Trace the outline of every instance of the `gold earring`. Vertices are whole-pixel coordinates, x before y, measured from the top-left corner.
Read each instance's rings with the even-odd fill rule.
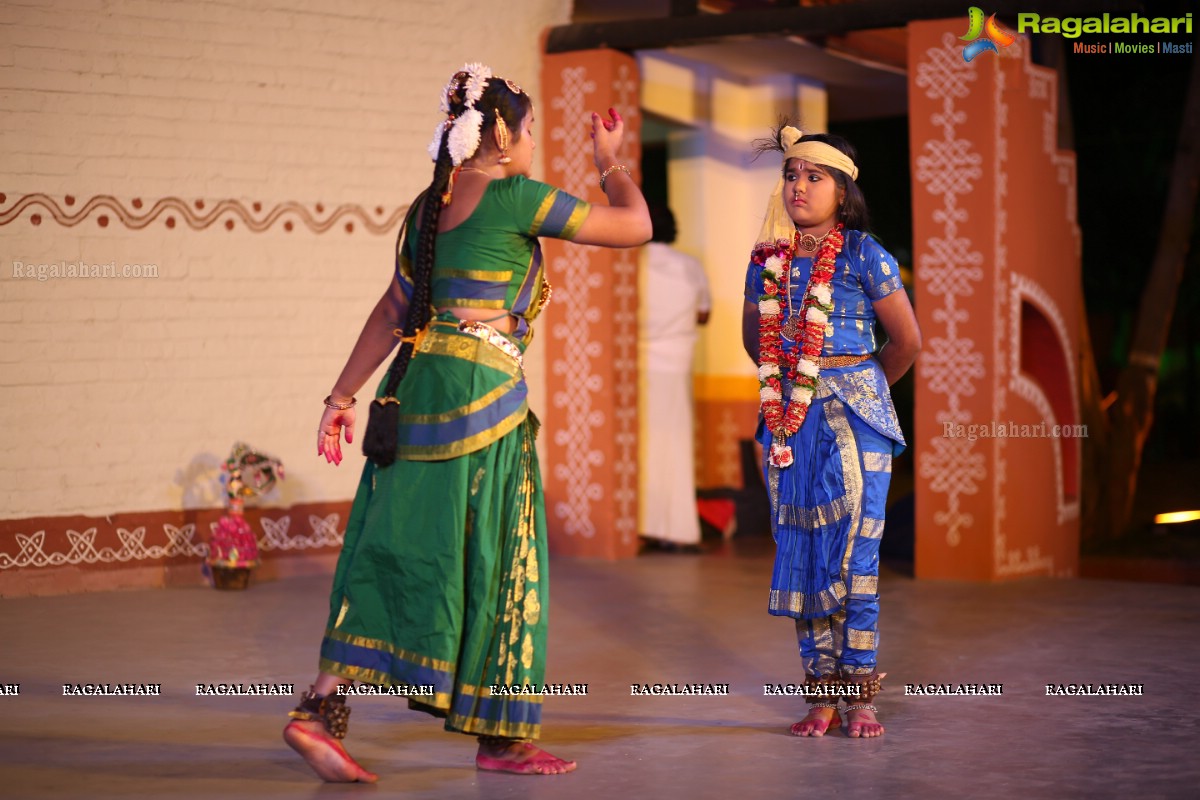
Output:
[[[498,132],[501,155],[497,162],[500,164],[506,164],[511,163],[511,158],[506,154],[509,147],[510,139],[509,129],[498,109],[494,108],[496,120],[495,124]]]

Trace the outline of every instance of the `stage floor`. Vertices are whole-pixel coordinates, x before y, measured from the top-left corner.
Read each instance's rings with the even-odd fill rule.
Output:
[[[886,569],[882,579],[880,668],[890,674],[878,702],[888,733],[879,740],[851,740],[838,730],[819,740],[791,737],[787,727],[804,714],[800,698],[764,696],[764,685],[802,679],[792,621],[765,613],[771,554],[761,541],[702,556],[656,555],[618,563],[553,560],[548,683],[588,684],[587,696],[548,698],[544,707],[544,746],[581,764],[570,776],[522,777],[477,772],[473,767],[474,739],[441,731],[441,722],[409,710],[398,697],[355,698],[348,748],[382,779],[374,786],[323,786],[281,741],[280,732],[294,699],[285,697],[197,698],[198,683],[294,683],[301,692],[312,682],[327,605],[328,577],[287,579],[238,592],[174,589],[4,600],[0,624],[0,684],[20,684],[20,695],[0,695],[0,796],[17,798],[242,797],[570,798],[1013,797],[1193,797],[1200,778],[1195,742],[1200,718],[1190,687],[1200,657],[1200,588],[1089,580],[1034,580],[998,585],[920,582]],[[65,697],[63,683],[161,683],[159,697]],[[729,684],[729,696],[631,696],[631,684]],[[1142,684],[1143,696],[1047,696],[1047,684]],[[1003,684],[1000,696],[905,695],[905,684]]]

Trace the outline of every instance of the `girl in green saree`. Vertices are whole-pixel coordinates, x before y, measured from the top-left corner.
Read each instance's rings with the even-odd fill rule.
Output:
[[[527,774],[556,774],[572,771],[576,763],[553,756],[531,743],[540,736],[540,696],[492,689],[543,684],[548,605],[545,513],[534,439],[539,424],[527,407],[522,355],[532,336],[531,324],[549,296],[537,236],[549,236],[586,244],[621,247],[640,245],[650,237],[650,220],[642,194],[616,156],[625,129],[619,114],[591,117],[594,158],[609,205],[594,207],[551,186],[531,180],[533,106],[526,92],[479,64],[469,64],[453,76],[442,96],[443,121],[429,149],[435,163],[432,184],[413,203],[398,244],[396,274],[369,318],[327,401],[318,432],[318,453],[336,465],[342,461],[341,436],[355,440],[355,396],[400,339],[398,414],[381,455],[375,442],[356,493],[334,582],[317,678],[285,729],[284,738],[325,781],[374,781],[378,777],[360,766],[342,747],[347,718],[346,696],[355,681],[409,694],[409,705],[443,719],[445,730],[478,736],[477,768]]]

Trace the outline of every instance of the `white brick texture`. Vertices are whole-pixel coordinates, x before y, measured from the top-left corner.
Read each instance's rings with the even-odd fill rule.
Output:
[[[283,459],[288,474],[270,505],[349,499],[363,458],[356,442],[349,460],[336,470],[314,454],[321,399],[330,389],[371,307],[390,280],[395,229],[373,234],[359,217],[342,216],[328,231],[316,232],[302,222],[298,208],[323,221],[347,204],[380,221],[408,203],[431,176],[425,148],[437,120],[437,94],[455,67],[478,59],[537,93],[540,31],[569,20],[570,0],[381,0],[224,2],[128,0],[15,0],[0,7],[0,212],[35,194],[74,217],[94,197],[113,199],[74,225],[58,223],[45,205],[32,204],[0,226],[0,400],[9,432],[0,448],[0,519],[217,506],[217,467],[238,439]],[[36,279],[38,265],[80,264],[144,271],[152,264],[157,277]],[[204,227],[189,226],[180,208],[169,209],[140,229],[123,222],[115,207],[139,218],[165,198],[177,198]],[[288,203],[292,211],[257,233],[231,210],[211,216],[228,199],[257,219]]]

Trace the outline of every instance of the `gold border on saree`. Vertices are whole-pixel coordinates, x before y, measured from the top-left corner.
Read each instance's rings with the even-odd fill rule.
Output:
[[[458,323],[457,331],[473,336],[494,346],[514,361],[521,370],[523,370],[523,356],[519,347],[498,331],[485,323],[476,321],[463,320]]]

